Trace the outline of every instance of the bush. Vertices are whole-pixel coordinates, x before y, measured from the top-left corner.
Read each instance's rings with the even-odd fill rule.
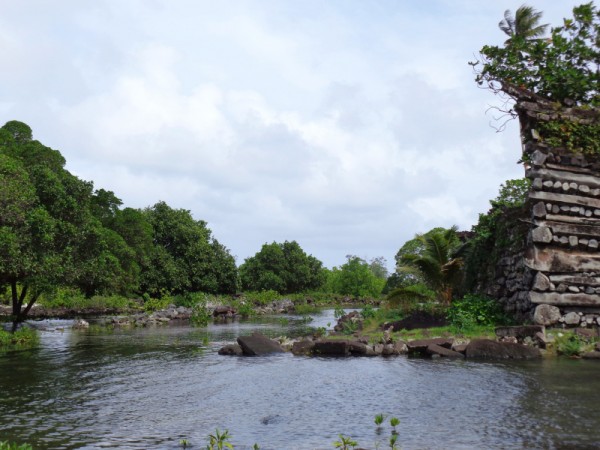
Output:
[[[53,292],[43,295],[38,302],[39,304],[49,308],[80,308],[85,307],[86,303],[85,295],[77,288],[63,287],[58,287]]]
[[[568,335],[558,336],[556,339],[556,343],[557,353],[567,356],[578,356],[583,352],[583,348],[585,343],[579,336],[572,334]]]
[[[451,325],[460,330],[468,329],[477,326],[490,326],[507,324],[510,322],[508,318],[497,301],[486,297],[478,296],[470,294],[459,300],[454,301],[448,310],[446,316]]]
[[[269,304],[278,299],[282,298],[281,294],[274,290],[264,290],[262,291],[252,291],[245,293],[245,297],[255,305],[263,306]]]

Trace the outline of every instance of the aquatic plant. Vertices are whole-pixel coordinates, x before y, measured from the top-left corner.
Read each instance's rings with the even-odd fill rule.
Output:
[[[0,441],[0,450],[33,450],[32,446],[28,444],[21,444],[11,443],[7,441]]]
[[[342,450],[349,450],[355,448],[358,444],[358,443],[348,436],[344,436],[341,434],[339,434],[339,440],[334,442],[333,444],[335,448],[339,448]]]
[[[192,324],[203,327],[207,326],[210,321],[212,317],[211,313],[208,309],[205,302],[199,302],[193,307],[191,317],[190,315],[190,320]]]
[[[214,434],[209,435],[209,443],[206,450],[222,450],[226,448],[233,450],[234,448],[232,444],[228,441],[232,438],[227,429],[222,432],[221,433],[217,428]]]
[[[396,444],[398,437],[398,435],[393,433],[390,437],[389,440],[389,445],[391,450],[398,450],[399,448]]]
[[[397,434],[396,427],[399,425],[400,421],[398,418],[394,417],[393,417],[391,418],[390,419],[390,425],[391,425],[393,429],[392,433],[395,434]]]
[[[5,331],[0,328],[0,349],[13,348],[21,348],[19,349],[34,347],[39,341],[38,333],[33,328],[23,327],[13,333]],[[0,450],[3,450],[1,446]]]

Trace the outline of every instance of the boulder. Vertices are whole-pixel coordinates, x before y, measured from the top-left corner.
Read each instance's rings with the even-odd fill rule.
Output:
[[[237,356],[241,356],[243,355],[243,351],[241,346],[237,344],[229,344],[221,348],[218,352],[219,355]]]
[[[394,343],[394,348],[395,354],[399,355],[408,353],[408,347],[406,343],[402,341],[398,341]]]
[[[535,308],[534,317],[534,322],[539,325],[546,326],[552,325],[558,323],[561,317],[560,309],[556,306],[545,304],[540,304]]]
[[[294,342],[292,346],[291,352],[295,355],[308,355],[312,354],[315,344],[312,340],[305,340],[301,341]]]
[[[595,359],[600,360],[600,351],[591,351],[593,352],[588,352],[581,355],[583,359]]]
[[[410,352],[416,352],[425,353],[429,345],[435,344],[449,349],[451,348],[454,341],[452,338],[436,338],[432,339],[425,339],[409,341],[407,344],[408,350]]]
[[[533,338],[538,332],[544,332],[544,327],[541,325],[524,325],[522,326],[516,326],[498,327],[495,329],[495,333],[499,338],[514,337],[519,341],[521,341],[527,337]]]
[[[213,311],[213,316],[216,317],[228,316],[232,316],[236,313],[235,309],[230,306],[217,306]]]
[[[83,319],[76,319],[72,326],[73,329],[86,329],[90,327],[89,322]]]
[[[279,344],[260,333],[256,332],[249,336],[241,336],[237,338],[237,342],[241,347],[245,356],[257,356],[275,353],[280,353],[284,351]]]
[[[430,344],[426,350],[427,354],[432,355],[437,355],[441,357],[458,358],[464,358],[463,354],[441,346],[436,344]]]
[[[453,344],[452,348],[451,349],[456,352],[458,352],[464,354],[466,350],[468,344]]]
[[[538,348],[526,346],[519,344],[500,342],[487,339],[478,339],[470,342],[466,349],[465,354],[467,358],[476,359],[534,359],[542,356]]]
[[[362,342],[358,341],[351,341],[347,344],[349,345],[349,350],[350,354],[357,356],[366,356],[368,352],[369,346],[366,344]]]
[[[548,341],[544,333],[540,332],[537,332],[534,337],[534,341],[538,346],[539,348],[546,349],[548,342]]]
[[[574,326],[579,324],[580,320],[580,315],[575,312],[570,312],[564,316],[564,324]]]
[[[321,340],[314,343],[313,354],[321,356],[349,356],[350,352],[350,347],[347,340]]]
[[[383,357],[384,356],[391,356],[395,355],[394,344],[384,344],[384,346],[381,353]]]

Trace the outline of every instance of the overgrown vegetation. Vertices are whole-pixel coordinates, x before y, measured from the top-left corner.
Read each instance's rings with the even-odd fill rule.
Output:
[[[12,333],[13,332],[8,332],[0,328],[0,351],[4,350],[23,349],[34,347],[38,344],[39,340],[38,334],[33,328],[23,327]]]
[[[513,19],[509,14],[499,26],[511,37],[501,46],[485,46],[481,49],[479,60],[471,63],[477,69],[476,82],[495,92],[503,92],[515,97],[522,88],[556,103],[557,117],[539,124],[538,134],[541,140],[552,146],[593,153],[600,153],[600,124],[597,119],[587,123],[561,118],[560,108],[576,106],[584,109],[599,107],[600,99],[598,65],[600,61],[600,13],[592,1],[573,8],[573,17],[564,19],[562,26],[553,27],[548,37],[544,38],[546,26],[538,24],[542,14],[529,7],[520,7]],[[512,108],[504,111],[514,117],[516,113]]]
[[[469,294],[464,297],[454,301],[447,311],[446,316],[451,326],[459,333],[468,332],[478,327],[487,327],[489,328],[500,325],[506,325],[511,322],[510,318],[506,315],[501,306],[496,300],[481,296]]]
[[[0,441],[0,450],[33,450],[32,446],[28,444],[21,444],[13,443],[6,441]]]

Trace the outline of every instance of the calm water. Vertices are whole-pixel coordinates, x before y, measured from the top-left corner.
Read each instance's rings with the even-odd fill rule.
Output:
[[[401,418],[399,442],[403,449],[445,449],[598,448],[600,444],[600,362],[559,359],[509,364],[398,358],[361,358],[333,359],[295,357],[290,354],[256,358],[221,357],[216,352],[225,343],[257,329],[272,335],[299,333],[301,326],[292,316],[289,324],[266,319],[259,323],[212,325],[207,329],[168,327],[151,329],[71,331],[67,322],[45,322],[41,349],[0,354],[0,440],[28,441],[37,449],[112,448],[137,449],[176,449],[183,437],[197,449],[205,447],[208,435],[216,429],[230,429],[236,449],[250,449],[255,442],[263,449],[332,449],[338,433],[353,436],[363,447],[375,448],[378,441],[384,449],[389,426],[378,435],[372,417],[381,412]],[[333,321],[331,310],[315,318],[317,327]]]

